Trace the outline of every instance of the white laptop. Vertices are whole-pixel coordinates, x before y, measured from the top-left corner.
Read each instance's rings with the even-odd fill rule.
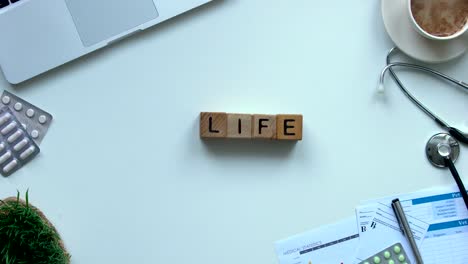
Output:
[[[0,66],[7,80],[14,84],[19,83],[107,45],[141,30],[145,29],[191,9],[206,3],[212,0],[0,0]]]

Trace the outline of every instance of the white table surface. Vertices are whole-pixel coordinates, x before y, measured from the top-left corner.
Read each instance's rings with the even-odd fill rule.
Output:
[[[389,78],[386,93],[383,97],[375,93],[378,77],[392,43],[386,35],[380,14],[380,2],[375,0],[355,1],[225,1],[211,4],[18,86],[10,86],[1,76],[0,87],[9,90],[47,110],[54,115],[54,122],[42,144],[40,156],[9,178],[0,178],[2,197],[14,195],[17,189],[24,193],[29,187],[31,201],[42,209],[59,230],[76,263],[172,263],[237,264],[276,263],[274,241],[353,215],[355,206],[362,200],[454,183],[448,171],[433,168],[426,159],[424,149],[427,140],[441,129],[406,99]],[[204,142],[198,138],[198,116],[200,111],[218,111],[252,113],[300,113],[304,115],[304,140],[298,143],[230,141]],[[453,125],[468,129],[466,93],[426,75],[403,71],[401,77],[415,94]],[[449,64],[433,66],[458,78],[467,79],[468,58],[464,57]],[[457,167],[462,175],[468,175],[468,152],[464,146]]]

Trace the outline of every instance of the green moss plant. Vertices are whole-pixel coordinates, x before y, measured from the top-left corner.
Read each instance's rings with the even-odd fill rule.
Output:
[[[56,230],[52,225],[38,209],[29,204],[28,192],[26,192],[25,201],[21,200],[18,191],[17,197],[0,200],[0,264],[66,264],[70,263],[70,257],[64,247],[59,235]]]

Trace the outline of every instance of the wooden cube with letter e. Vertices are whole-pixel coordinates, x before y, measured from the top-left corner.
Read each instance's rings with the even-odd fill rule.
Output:
[[[303,115],[276,115],[277,129],[277,140],[302,140],[303,120]]]

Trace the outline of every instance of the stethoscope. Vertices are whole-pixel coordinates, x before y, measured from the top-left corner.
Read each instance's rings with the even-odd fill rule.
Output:
[[[457,85],[468,91],[468,84],[462,81],[457,80],[451,77],[430,68],[415,64],[398,62],[392,63],[391,60],[391,55],[399,49],[393,48],[388,52],[386,61],[387,65],[382,71],[380,77],[380,81],[378,90],[383,93],[384,89],[384,80],[385,74],[389,71],[392,78],[406,96],[424,112],[435,121],[438,125],[443,127],[449,133],[440,133],[433,136],[426,145],[426,155],[430,162],[435,166],[441,168],[449,168],[456,182],[466,206],[468,210],[468,195],[463,183],[455,167],[454,163],[458,159],[460,151],[460,145],[458,141],[468,145],[468,134],[464,133],[460,130],[451,126],[446,122],[431,111],[411,94],[406,88],[393,70],[394,67],[402,67],[422,71],[448,81]]]

